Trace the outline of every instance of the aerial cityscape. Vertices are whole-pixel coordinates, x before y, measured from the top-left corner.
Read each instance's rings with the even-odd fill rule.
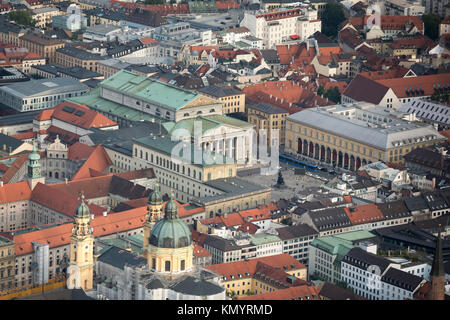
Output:
[[[222,301],[222,309],[185,304],[173,313],[203,317],[234,314],[271,314],[274,306],[264,300],[344,300],[450,300],[450,0],[0,0],[0,300],[195,300]]]

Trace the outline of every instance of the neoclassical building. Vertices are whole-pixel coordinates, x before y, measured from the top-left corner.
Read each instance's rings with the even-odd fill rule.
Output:
[[[316,162],[320,161],[327,164],[353,171],[366,164],[379,161],[398,163],[404,163],[403,156],[414,149],[433,145],[440,142],[445,141],[445,137],[441,135],[430,125],[403,120],[404,114],[396,113],[366,102],[359,102],[352,104],[344,104],[312,108],[293,114],[286,118],[286,132],[285,151],[290,153],[301,154]]]

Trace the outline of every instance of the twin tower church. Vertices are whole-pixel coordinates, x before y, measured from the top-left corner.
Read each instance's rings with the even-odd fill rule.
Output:
[[[148,203],[148,209],[143,226],[144,239],[143,246],[143,255],[151,271],[167,278],[172,279],[177,278],[185,272],[191,271],[193,264],[193,249],[191,233],[188,227],[178,216],[178,207],[172,196],[165,206],[164,215],[163,214],[163,199],[157,187],[149,196]],[[70,248],[70,272],[68,286],[74,288],[81,288],[86,291],[93,289],[94,267],[94,241],[93,230],[90,226],[91,219],[89,209],[82,194],[80,204],[76,210],[72,232]]]

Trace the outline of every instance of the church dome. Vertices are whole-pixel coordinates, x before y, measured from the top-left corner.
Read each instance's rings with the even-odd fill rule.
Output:
[[[189,246],[192,244],[191,233],[186,223],[179,219],[177,212],[178,208],[177,204],[172,197],[167,203],[165,207],[165,214],[163,219],[156,223],[152,230],[149,243],[153,246],[163,248],[180,248]]]
[[[148,200],[148,204],[162,204],[163,200],[161,193],[158,190],[159,187],[158,184],[156,184],[154,189],[150,194]]]
[[[37,152],[36,144],[34,143],[33,142],[33,147],[32,151],[29,156],[29,160],[37,161],[40,160],[40,156]]]
[[[84,195],[81,196],[81,201],[80,205],[76,208],[75,217],[88,217],[90,216],[90,212],[89,209],[84,200]]]

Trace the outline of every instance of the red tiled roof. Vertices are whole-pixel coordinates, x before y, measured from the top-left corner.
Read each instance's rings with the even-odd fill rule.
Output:
[[[442,86],[447,87],[449,82],[450,77],[450,73],[445,73],[441,74],[437,74],[412,77],[390,79],[376,80],[376,82],[384,86],[392,89],[398,98],[405,98],[410,97],[405,90],[405,87],[410,88],[410,86],[414,90],[420,86],[423,90],[425,92],[418,95],[423,96],[432,95],[434,92],[434,86],[438,87],[438,83],[442,89]]]
[[[94,151],[90,154],[88,159],[84,163],[78,171],[73,177],[72,180],[75,180],[90,177],[89,169],[94,169],[98,171],[103,172],[113,163],[105,150],[101,145],[95,147]]]
[[[154,39],[149,37],[144,37],[146,38],[140,38],[139,41],[145,45],[150,44],[148,43],[153,43],[158,42],[158,41]]]
[[[97,112],[90,109],[84,105],[78,105],[65,101],[55,107],[52,117],[64,122],[86,129],[95,128],[104,128],[114,126],[118,124],[105,116]],[[64,107],[71,107],[75,109],[73,112],[68,112],[64,111]]]
[[[372,80],[377,80],[388,79],[404,77],[407,73],[410,70],[402,66],[397,66],[386,70],[381,70],[369,72],[362,72],[358,74],[362,76],[363,76]]]
[[[55,187],[54,185],[47,185],[40,183],[38,183],[33,190],[31,196],[31,200],[47,207],[61,213],[65,214],[69,216],[73,216],[80,202],[78,198],[78,194],[74,193],[70,193]],[[89,204],[90,213],[96,215],[102,215],[102,213],[105,209],[95,204]]]
[[[240,261],[217,264],[204,267],[224,277],[226,281],[232,280],[231,275],[234,279],[238,279],[240,274],[245,278],[247,272],[252,276],[257,272],[257,268],[259,263],[269,266],[274,268],[279,267],[281,270],[288,271],[296,270],[306,268],[304,264],[301,263],[295,259],[290,255],[286,253],[275,255],[270,256]]]
[[[15,243],[15,252],[16,256],[22,255],[33,252],[32,242],[48,243],[51,248],[69,244],[73,223],[66,223],[64,224],[24,233],[22,233],[12,236],[12,238]],[[96,216],[91,222],[94,237],[99,237],[129,230],[140,228],[144,222],[145,212],[142,208],[137,208],[119,213],[108,214],[106,217],[102,215]],[[75,205],[79,206],[79,200]]]
[[[219,10],[226,10],[239,8],[239,3],[235,2],[237,1],[231,0],[233,1],[216,1],[216,8]]]
[[[360,205],[355,207],[349,208],[345,207],[344,210],[349,219],[353,225],[363,224],[371,222],[379,221],[384,219],[384,215],[374,203],[370,203],[372,204]]]
[[[23,140],[35,138],[37,136],[37,132],[33,132],[32,129],[28,130],[28,131],[12,135],[10,136],[19,140]]]
[[[44,121],[51,120],[53,114],[55,109],[53,108],[51,109],[46,109],[42,111],[42,112],[37,115],[36,115],[34,119],[40,121]]]
[[[313,286],[303,285],[301,286],[297,286],[259,294],[246,296],[242,296],[237,298],[239,300],[320,300],[319,295],[320,289],[323,287],[319,286]]]
[[[226,217],[223,215],[201,220],[202,225],[207,225],[213,223],[217,224],[222,223],[228,227],[244,225],[247,221],[248,222],[263,220],[271,218],[271,211],[277,209],[276,203],[270,203],[269,205],[261,206],[257,208],[246,210],[244,210],[234,213],[227,214]]]
[[[439,132],[439,133],[447,138],[450,143],[450,129],[446,130],[444,130]]]
[[[7,184],[22,167],[28,160],[28,154],[22,154],[18,156],[11,156],[7,158],[13,157],[17,157],[16,159],[10,167],[6,170],[2,176],[1,175],[0,181],[3,181],[4,184]],[[7,157],[3,158],[1,159],[6,159]]]
[[[263,18],[267,21],[271,21],[276,20],[289,18],[298,16],[302,14],[303,14],[302,9],[300,8],[294,8],[296,9],[291,9],[273,12],[265,13],[256,15],[256,18]]]
[[[4,204],[5,203],[20,201],[30,199],[31,195],[31,190],[29,185],[27,181],[18,182],[9,184],[4,184],[0,189],[0,203]]]
[[[250,222],[246,222],[243,224],[238,228],[236,229],[239,231],[246,232],[250,234],[255,234],[259,228],[258,226]]]
[[[408,22],[417,27],[418,30],[423,30],[424,25],[420,17],[416,16],[381,16],[381,30],[403,30]],[[368,15],[362,17],[351,17],[346,20],[356,27],[359,28],[363,27],[363,25],[367,25],[367,22],[370,16]]]
[[[92,153],[95,149],[95,147],[84,144],[77,141],[77,142],[72,145],[68,147],[68,159],[74,161],[78,161],[83,159],[87,159]]]
[[[197,257],[201,257],[210,256],[211,254],[209,251],[196,244],[195,246],[194,244],[193,255]]]

